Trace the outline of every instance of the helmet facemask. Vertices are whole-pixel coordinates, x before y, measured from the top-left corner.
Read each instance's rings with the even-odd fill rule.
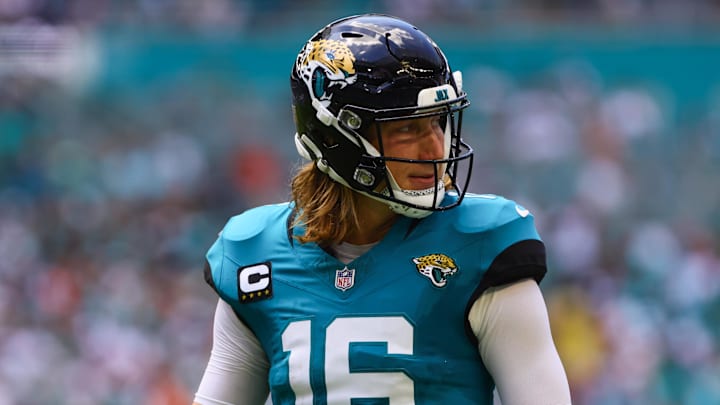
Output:
[[[365,194],[388,203],[393,211],[411,217],[423,217],[436,210],[451,208],[441,206],[446,189],[465,189],[467,178],[462,186],[458,186],[458,167],[462,161],[471,164],[470,148],[462,142],[457,132],[463,108],[462,101],[407,109],[376,111],[370,114],[373,118],[371,136],[366,133],[359,137],[366,156],[381,168],[381,179],[373,184],[374,188],[364,191]],[[383,129],[384,125],[395,121],[421,119],[421,118],[438,119],[443,130],[443,157],[431,160],[411,159],[389,155],[385,149],[386,141]],[[427,172],[427,167],[432,165],[433,186],[422,189],[401,187],[392,167],[409,169],[416,164],[415,170],[422,166],[422,171]],[[367,172],[361,170],[353,175],[358,181],[367,177]]]
[[[427,106],[384,110],[372,110],[355,106],[345,106],[331,125],[360,152],[361,158],[353,168],[343,168],[350,160],[344,160],[333,165],[329,163],[334,159],[315,159],[319,168],[340,183],[374,199],[384,202],[395,212],[409,217],[420,218],[428,215],[432,212],[452,208],[460,203],[466,191],[473,162],[472,148],[461,139],[460,135],[463,110],[469,103],[463,98],[452,98],[450,102],[436,103]],[[383,124],[388,122],[429,117],[440,117],[443,129],[443,158],[431,160],[411,159],[386,155],[383,140]],[[393,165],[433,165],[434,186],[424,189],[402,189],[389,167]],[[309,140],[308,136],[296,135],[298,150],[308,158],[313,159],[307,152]],[[442,205],[445,192],[452,190],[460,196],[450,204]],[[324,144],[331,149],[341,148],[340,144],[336,146]],[[312,155],[319,156],[323,154],[316,150]],[[458,173],[466,173],[463,179]],[[433,93],[438,89],[430,89]]]

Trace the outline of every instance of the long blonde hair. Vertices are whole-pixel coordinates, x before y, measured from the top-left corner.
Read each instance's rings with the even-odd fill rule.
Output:
[[[291,196],[296,205],[292,226],[296,226],[301,224],[305,226],[305,233],[295,238],[302,243],[315,242],[322,246],[327,246],[334,243],[340,243],[351,230],[358,228],[360,224],[357,212],[357,194],[352,190],[333,180],[317,168],[314,162],[309,162],[300,168],[291,181]]]
[[[294,237],[302,243],[314,242],[324,247],[342,242],[351,230],[360,228],[360,224],[358,212],[358,193],[333,180],[326,174],[320,171],[314,162],[309,162],[300,168],[291,181],[291,196],[295,203],[294,216],[291,226],[305,225],[305,234]],[[444,174],[443,179],[446,189],[451,189],[452,182],[448,174]]]

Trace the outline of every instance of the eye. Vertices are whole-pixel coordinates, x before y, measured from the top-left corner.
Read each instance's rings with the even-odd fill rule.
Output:
[[[400,121],[393,123],[388,126],[389,131],[393,132],[404,133],[410,132],[416,129],[416,125],[414,122],[405,120],[407,121]]]

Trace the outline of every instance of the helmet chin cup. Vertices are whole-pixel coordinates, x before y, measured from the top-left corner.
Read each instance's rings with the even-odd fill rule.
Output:
[[[437,179],[435,186],[424,190],[409,190],[401,188],[392,174],[388,170],[388,181],[394,197],[401,204],[407,208],[413,208],[422,212],[431,212],[440,206],[445,194],[445,187],[441,178]],[[391,193],[386,188],[385,193]],[[403,208],[402,212],[409,212]]]
[[[415,208],[409,207],[409,206],[397,203],[388,203],[390,209],[394,212],[410,218],[416,219],[420,219],[428,216],[434,212],[433,210],[426,210]]]

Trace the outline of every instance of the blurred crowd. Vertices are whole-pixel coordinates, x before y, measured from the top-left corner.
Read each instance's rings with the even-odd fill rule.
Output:
[[[715,116],[717,105],[709,104],[706,111],[691,113],[698,121],[681,124],[674,106],[680,102],[656,87],[634,85],[605,88],[601,76],[589,64],[561,61],[543,76],[540,85],[521,85],[503,72],[484,68],[473,72],[466,81],[473,84],[469,94],[492,95],[475,103],[479,120],[485,124],[471,138],[480,154],[479,189],[497,190],[526,204],[534,214],[549,249],[550,267],[546,292],[554,335],[570,379],[575,401],[580,404],[707,404],[720,402],[720,326],[720,136]]]
[[[253,98],[231,77],[188,73],[130,91],[92,91],[84,75],[103,62],[101,52],[79,64],[73,59],[63,65],[75,74],[60,74],[44,65],[64,62],[64,58],[41,59],[65,43],[45,38],[46,49],[18,49],[6,28],[31,18],[31,30],[52,29],[75,44],[81,41],[58,27],[73,24],[100,31],[110,10],[116,23],[173,19],[185,26],[256,24],[255,16],[290,18],[282,3],[216,0],[199,3],[140,0],[136,2],[0,0],[0,405],[67,404],[189,404],[209,354],[212,316],[217,298],[201,277],[205,252],[228,217],[254,205],[288,200],[288,178],[299,162],[294,151],[288,93]],[[526,78],[479,61],[463,68],[465,86],[473,102],[464,120],[463,134],[476,151],[472,191],[500,194],[519,201],[533,212],[549,253],[550,271],[542,286],[548,303],[554,336],[569,376],[576,405],[676,404],[693,405],[720,403],[720,212],[720,83],[707,83],[709,97],[684,109],[686,102],[662,82],[632,81],[622,84],[608,81],[603,71],[583,60],[560,60]],[[605,16],[635,10],[665,10],[676,1],[602,1],[580,7],[566,1],[512,1],[526,17],[543,10],[601,11]],[[376,1],[367,4],[408,18],[431,19],[411,13],[405,3]],[[459,9],[507,10],[499,1],[454,1]],[[684,16],[717,10],[716,1],[684,2]],[[436,9],[441,2],[426,0],[414,12]],[[342,2],[330,11],[340,15],[352,7]],[[309,32],[297,30],[298,47]],[[280,76],[275,85],[284,88],[288,78]],[[326,4],[309,0],[308,7]]]
[[[134,0],[124,1],[102,0],[2,0],[0,4],[0,21],[10,22],[19,21],[30,17],[55,24],[66,22],[93,28],[106,24],[179,26],[185,29],[204,31],[244,31],[266,28],[268,23],[290,24],[300,16],[311,18],[320,15],[319,22],[342,14],[376,11],[402,16],[419,24],[468,23],[480,23],[484,26],[497,26],[515,22],[532,23],[555,22],[581,24],[625,24],[666,23],[675,24],[714,23],[720,15],[720,2],[713,0],[599,0],[576,1],[564,0],[365,0],[360,2],[352,0],[303,0],[299,1],[279,0],[204,0],[200,2],[192,0]]]

